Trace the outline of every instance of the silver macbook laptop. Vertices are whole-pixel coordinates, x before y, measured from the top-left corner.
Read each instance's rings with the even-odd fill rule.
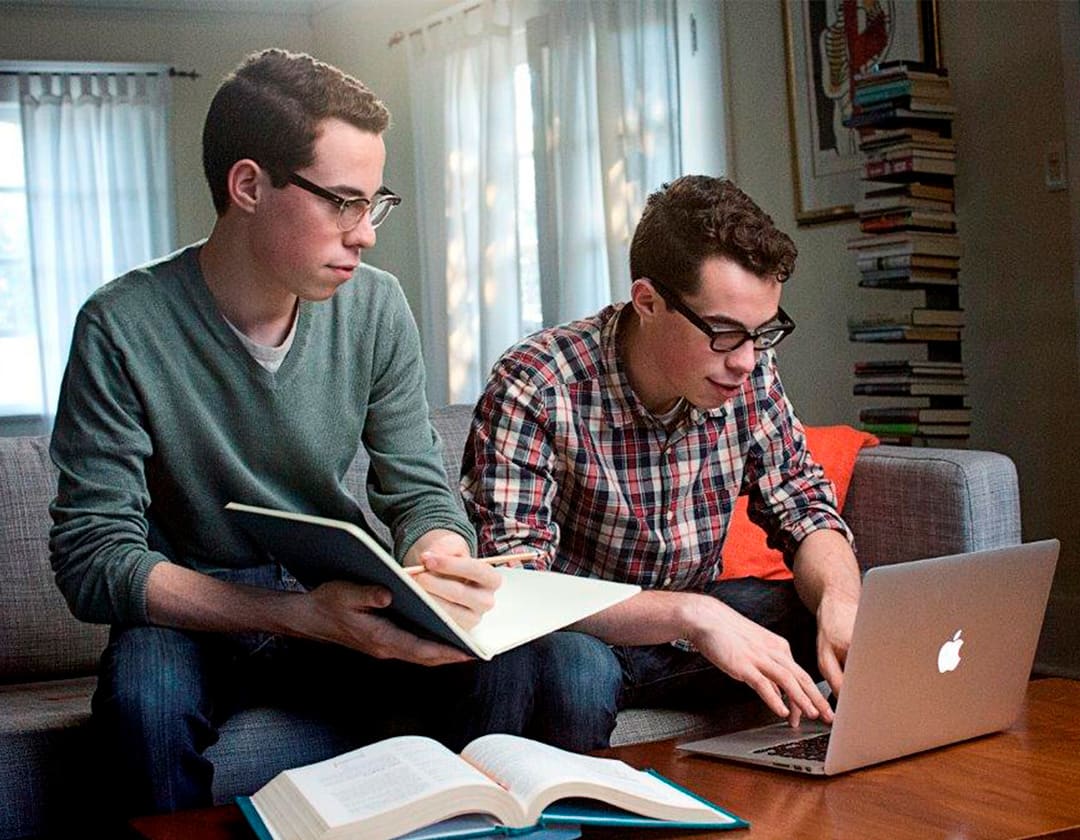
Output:
[[[1057,539],[875,568],[867,571],[832,727],[808,720],[794,730],[785,722],[682,744],[678,748],[689,752],[818,775],[832,775],[1004,729],[1015,720],[1023,703],[1059,551]]]

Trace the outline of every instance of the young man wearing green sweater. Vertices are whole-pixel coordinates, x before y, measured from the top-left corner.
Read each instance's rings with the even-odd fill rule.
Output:
[[[362,442],[371,460],[367,494],[374,512],[391,530],[398,559],[428,568],[416,578],[463,624],[471,627],[494,602],[499,575],[473,556],[475,537],[445,481],[439,437],[429,423],[418,334],[397,280],[361,262],[362,252],[376,243],[375,228],[400,199],[382,185],[388,110],[362,83],[310,57],[269,49],[250,58],[223,82],[211,105],[203,134],[204,166],[218,216],[210,238],[121,277],[94,293],[78,317],[50,451],[60,473],[51,544],[56,581],[77,617],[113,625],[93,704],[94,720],[116,765],[112,790],[124,815],[211,805],[212,763],[203,755],[232,711],[257,704],[280,703],[339,718],[356,728],[358,742],[379,737],[412,700],[429,702],[427,723],[455,743],[487,731],[515,731],[547,737],[545,699],[507,702],[559,645],[574,645],[574,634],[561,634],[480,665],[457,650],[410,634],[379,614],[390,596],[382,589],[332,581],[307,592],[259,551],[222,513],[230,500],[362,522],[361,511],[342,480]],[[556,676],[558,709],[585,690]]]

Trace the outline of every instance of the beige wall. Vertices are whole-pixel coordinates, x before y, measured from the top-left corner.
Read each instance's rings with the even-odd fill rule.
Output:
[[[975,411],[973,446],[1007,452],[1020,472],[1025,538],[1056,536],[1063,541],[1063,554],[1040,662],[1080,673],[1080,630],[1072,619],[1080,607],[1080,497],[1072,485],[1080,457],[1077,313],[1069,225],[1070,193],[1047,191],[1042,181],[1045,143],[1065,139],[1058,0],[940,0],[944,48],[958,107],[958,211],[965,248],[962,301],[969,313],[965,347]],[[217,79],[250,50],[272,45],[309,50],[367,81],[394,111],[386,179],[411,204],[421,200],[415,184],[404,48],[387,49],[388,36],[450,3],[443,0],[345,1],[306,17],[290,14],[151,13],[3,9],[0,58],[166,62],[204,74],[196,82],[177,80],[173,125],[180,243],[206,234],[214,218],[198,162],[201,124]],[[847,342],[845,323],[850,314],[886,309],[903,296],[861,290],[844,241],[857,230],[853,222],[801,229],[795,226],[780,0],[729,0],[726,16],[735,178],[795,237],[801,253],[798,271],[785,292],[785,304],[800,326],[781,354],[787,387],[807,423],[854,423],[859,402],[850,394],[851,366],[867,349]],[[397,273],[417,313],[422,299],[414,214],[399,211],[381,231],[371,261]]]
[[[202,74],[199,79],[174,79],[171,127],[173,142],[177,229],[177,244],[185,244],[208,234],[214,222],[214,212],[201,168],[201,131],[207,108],[220,79],[249,52],[273,45],[298,50],[312,50],[311,21],[304,15],[266,12],[258,14],[228,14],[208,11],[192,12],[36,8],[20,7],[0,9],[0,58],[12,60],[53,60],[143,62],[162,63]]]
[[[1046,666],[1067,668],[1075,677],[1080,673],[1080,627],[1075,618],[1080,607],[1080,495],[1075,491],[1080,455],[1080,372],[1076,353],[1078,328],[1072,240],[1079,232],[1070,232],[1070,202],[1080,201],[1076,193],[1047,191],[1044,179],[1044,159],[1047,143],[1067,140],[1059,31],[1061,2],[948,3],[942,17],[946,53],[961,114],[958,123],[958,194],[960,225],[965,245],[963,280],[969,324],[967,345],[975,420],[973,445],[1009,453],[1019,467],[1025,538],[1058,537],[1064,545],[1040,659]]]

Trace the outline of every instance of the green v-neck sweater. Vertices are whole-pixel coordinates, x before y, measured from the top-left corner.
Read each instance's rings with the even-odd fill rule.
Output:
[[[294,341],[278,372],[269,373],[250,356],[218,311],[199,269],[197,244],[116,279],[95,292],[78,315],[51,443],[51,456],[59,471],[58,494],[52,505],[51,555],[56,579],[74,614],[85,621],[130,624],[147,623],[146,582],[154,564],[169,561],[210,574],[266,562],[222,510],[227,501],[235,501],[361,522],[360,506],[344,485],[344,475],[362,443],[369,455],[368,498],[373,511],[391,530],[399,559],[423,532],[436,528],[454,529],[474,545],[475,537],[445,481],[441,442],[429,421],[418,333],[396,278],[366,265],[327,302],[300,301]]]

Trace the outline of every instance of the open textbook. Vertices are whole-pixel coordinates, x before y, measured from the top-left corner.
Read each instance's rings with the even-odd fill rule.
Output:
[[[634,585],[544,571],[515,568],[498,568],[503,580],[495,595],[495,605],[471,630],[464,629],[408,574],[375,538],[355,524],[339,520],[230,502],[226,508],[269,556],[281,563],[302,583],[310,587],[329,580],[340,579],[384,586],[392,593],[392,605],[387,609],[401,625],[421,635],[432,636],[485,660],[575,622],[631,597],[641,589]]]
[[[328,760],[280,773],[251,797],[237,800],[259,836],[279,840],[385,840],[398,837],[462,837],[587,825],[671,828],[742,828],[747,822],[650,772],[636,770],[621,761],[580,755],[517,736],[497,734],[474,739],[458,757],[435,740],[415,735],[388,739]],[[467,833],[457,831],[465,824]]]

